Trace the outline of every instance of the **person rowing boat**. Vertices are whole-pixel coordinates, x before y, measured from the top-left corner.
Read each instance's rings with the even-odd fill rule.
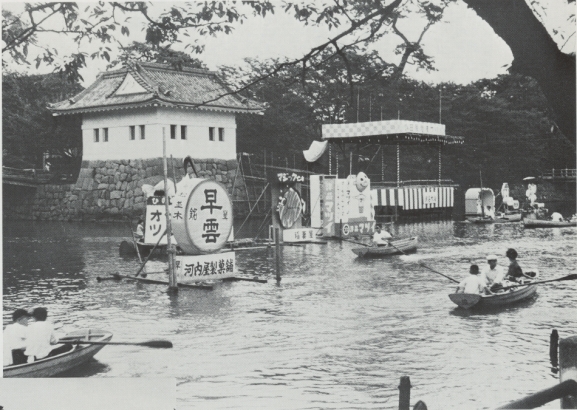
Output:
[[[479,274],[479,269],[478,265],[474,264],[470,266],[469,271],[470,275],[462,281],[461,281],[456,289],[456,293],[477,294],[481,294],[488,290],[484,280]]]
[[[376,247],[385,246],[389,246],[390,244],[390,239],[392,239],[392,235],[388,232],[384,230],[381,229],[381,225],[376,225],[372,240],[372,246],[378,246]]]

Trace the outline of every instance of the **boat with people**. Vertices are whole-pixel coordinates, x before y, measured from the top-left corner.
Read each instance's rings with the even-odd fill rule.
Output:
[[[113,335],[111,332],[97,329],[84,329],[69,333],[58,341],[61,343],[68,343],[72,344],[72,349],[58,355],[38,360],[34,362],[3,367],[3,377],[8,378],[29,378],[48,377],[55,376],[80,365],[86,362],[92,358],[104,347],[104,343],[110,341]],[[95,342],[99,344],[91,344],[81,345],[74,342]]]
[[[566,227],[573,227],[577,226],[577,220],[567,221],[555,221],[551,220],[533,219],[524,219],[523,222],[524,228],[543,228]]]
[[[530,298],[534,296],[537,290],[537,286],[530,284],[538,278],[539,274],[535,270],[536,274],[532,279],[524,279],[522,285],[496,292],[491,294],[454,293],[449,295],[450,300],[460,307],[467,309],[473,308],[494,307],[510,305]],[[516,285],[518,283],[505,281],[503,284],[505,288]]]
[[[414,237],[406,238],[402,238],[390,241],[389,245],[385,246],[373,246],[367,245],[363,247],[353,248],[352,251],[359,257],[377,257],[388,256],[413,252],[417,251],[418,237],[416,236]]]

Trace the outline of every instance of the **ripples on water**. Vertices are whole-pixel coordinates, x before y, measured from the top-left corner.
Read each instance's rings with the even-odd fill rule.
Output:
[[[174,349],[168,350],[108,346],[89,365],[67,376],[122,377],[177,377],[179,408],[369,409],[398,407],[398,387],[400,376],[409,375],[412,383],[411,401],[424,400],[430,408],[480,409],[493,408],[558,383],[550,368],[548,353],[549,334],[555,327],[564,338],[575,334],[576,282],[569,281],[540,286],[536,298],[498,311],[476,313],[457,309],[446,296],[456,288],[452,282],[421,267],[421,262],[458,280],[466,276],[471,262],[484,266],[487,253],[499,254],[501,265],[506,265],[505,250],[514,246],[519,252],[521,266],[539,269],[543,280],[574,273],[577,257],[575,228],[523,230],[519,225],[471,225],[439,221],[395,225],[391,233],[401,236],[419,235],[419,250],[415,254],[378,260],[356,259],[350,249],[355,246],[346,242],[283,248],[283,277],[279,285],[274,279],[274,251],[263,249],[236,253],[239,271],[268,278],[268,284],[242,282],[218,284],[212,291],[184,290],[170,297],[163,286],[96,281],[96,277],[116,272],[133,275],[139,266],[137,260],[118,257],[120,239],[129,235],[128,228],[114,225],[89,225],[49,223],[5,223],[4,228],[4,324],[8,324],[10,313],[19,306],[45,305],[62,333],[84,327],[104,328],[113,332],[115,340],[143,341],[160,337],[174,342]],[[147,267],[151,272],[164,269],[163,261],[151,261]]]

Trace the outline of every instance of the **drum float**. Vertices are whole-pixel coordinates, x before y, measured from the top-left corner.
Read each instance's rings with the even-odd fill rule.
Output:
[[[183,186],[179,186],[177,194],[173,197],[171,207],[171,219],[174,236],[180,248],[188,255],[194,255],[215,253],[223,248],[229,237],[233,224],[232,203],[225,187],[214,180],[197,178],[192,178]]]

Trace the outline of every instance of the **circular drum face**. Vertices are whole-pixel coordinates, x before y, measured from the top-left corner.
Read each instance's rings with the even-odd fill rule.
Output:
[[[204,254],[216,252],[222,248],[228,240],[233,224],[232,204],[225,188],[214,180],[199,179],[189,185],[188,190],[177,193],[172,208],[171,215],[174,226],[174,233],[179,246],[188,254]]]
[[[292,227],[297,220],[300,216],[302,211],[302,206],[300,197],[298,193],[291,187],[283,196],[285,205],[279,209],[279,215],[283,228],[287,229]]]

